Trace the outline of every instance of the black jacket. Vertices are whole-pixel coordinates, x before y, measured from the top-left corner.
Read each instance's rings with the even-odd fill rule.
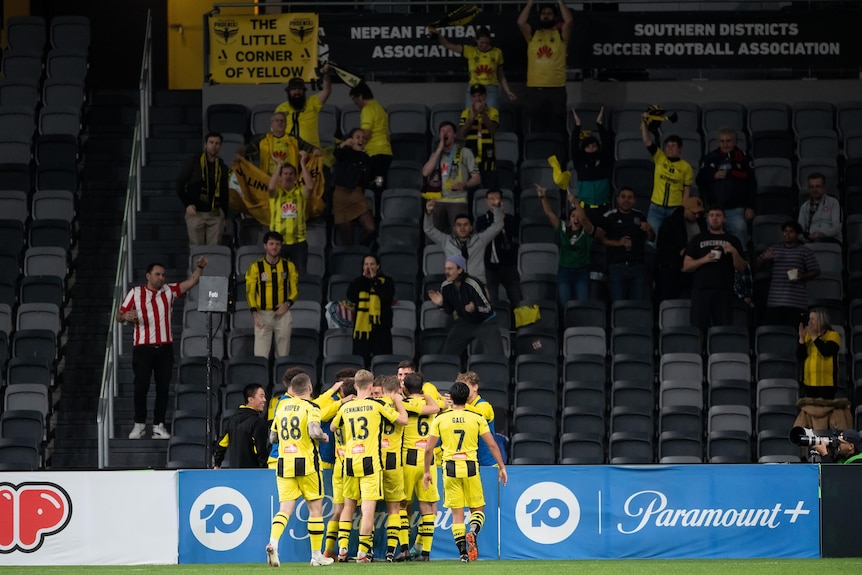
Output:
[[[696,180],[699,192],[707,209],[711,206],[718,205],[725,209],[732,209],[741,207],[755,209],[757,186],[752,157],[737,147],[729,153],[724,155],[719,148],[710,152],[702,159]],[[722,180],[715,180],[716,172],[729,166],[730,170],[729,174]]]
[[[490,266],[500,265],[509,266],[516,266],[518,254],[518,225],[515,217],[510,214],[504,214],[504,227],[495,237],[493,241],[494,249],[496,249],[498,260],[496,264],[491,264],[492,247],[490,243],[486,246],[484,259],[486,269]],[[489,211],[475,219],[475,225],[476,231],[480,233],[491,226],[494,221],[494,217],[493,212]]]
[[[689,241],[687,233],[687,223],[684,218],[684,207],[680,206],[669,216],[663,220],[659,230],[656,245],[656,262],[663,269],[681,270],[684,257],[683,253]],[[701,216],[697,220],[700,233],[704,233],[708,227]]]
[[[443,308],[446,313],[457,313],[458,317],[472,324],[481,324],[493,315],[494,311],[489,299],[484,284],[463,272],[459,278],[459,283],[444,281],[441,288],[441,292],[443,299]],[[475,309],[471,312],[466,312],[465,307],[469,302],[473,302]]]
[[[214,163],[218,168],[219,177],[216,183],[214,166],[209,166],[207,172],[210,186],[205,185],[204,179],[201,167],[201,154],[196,154],[188,159],[177,178],[176,187],[177,194],[184,207],[194,205],[199,212],[210,212],[213,206],[220,208],[223,213],[227,211],[229,204],[229,187],[228,183],[230,168],[217,156]],[[219,199],[213,198],[218,183]]]
[[[227,452],[231,468],[266,468],[269,452],[267,421],[255,410],[246,406],[241,406],[230,418],[227,423],[227,430],[217,444],[214,451],[214,466],[221,466]]]

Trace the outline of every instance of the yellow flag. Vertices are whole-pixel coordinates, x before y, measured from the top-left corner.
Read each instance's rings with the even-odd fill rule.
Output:
[[[232,165],[233,174],[230,187],[230,210],[247,214],[253,217],[263,225],[270,226],[270,211],[268,189],[270,176],[251,162],[243,158],[239,158]],[[319,156],[309,156],[308,161],[308,169],[313,179],[314,188],[306,204],[306,220],[322,215],[326,207],[323,197],[325,183],[323,173],[323,158]]]

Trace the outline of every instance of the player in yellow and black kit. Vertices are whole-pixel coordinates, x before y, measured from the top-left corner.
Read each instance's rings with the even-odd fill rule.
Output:
[[[305,374],[298,374],[291,380],[288,392],[291,397],[282,401],[278,405],[271,429],[270,442],[278,445],[277,482],[280,506],[279,511],[273,518],[270,539],[266,547],[268,562],[273,567],[279,567],[278,543],[300,496],[305,499],[309,514],[308,523],[312,566],[331,565],[334,559],[323,556],[320,550],[324,531],[321,501],[324,495],[323,477],[320,468],[316,441],[328,442],[328,437],[320,426],[320,409],[310,400],[312,387],[310,378]]]
[[[410,372],[403,375],[402,384],[405,396],[405,408],[408,412],[408,422],[404,429],[402,441],[403,468],[405,499],[402,504],[401,552],[395,557],[396,561],[410,560],[414,557],[421,561],[429,561],[432,544],[439,497],[434,473],[431,484],[427,488],[423,485],[424,453],[427,443],[427,438],[434,415],[440,411],[440,407],[435,398],[423,392],[423,378],[421,373]],[[413,501],[415,495],[422,516],[412,554],[409,547],[409,520],[407,514],[407,503]],[[407,408],[408,404],[421,406],[421,412],[417,413]]]
[[[505,487],[507,480],[507,472],[498,447],[485,419],[481,416],[464,408],[470,393],[468,386],[462,382],[455,382],[449,392],[453,409],[437,415],[432,424],[428,435],[425,453],[423,484],[426,488],[431,484],[431,465],[434,460],[434,448],[439,438],[442,442],[443,454],[443,470],[444,506],[452,511],[452,533],[460,554],[461,563],[476,560],[478,555],[476,524],[471,521],[471,531],[467,532],[464,522],[464,507],[469,507],[472,515],[478,513],[484,518],[484,496],[477,457],[478,442],[480,437],[486,443],[498,466],[498,478]]]
[[[408,422],[400,394],[392,394],[393,405],[371,397],[372,374],[366,370],[358,370],[354,377],[357,399],[341,406],[330,426],[333,432],[340,428],[344,441],[344,507],[340,518],[338,539],[339,551],[338,562],[347,561],[347,545],[357,501],[361,500],[361,517],[359,533],[359,549],[356,562],[371,562],[373,520],[377,502],[383,497],[381,445],[384,422],[402,426]]]

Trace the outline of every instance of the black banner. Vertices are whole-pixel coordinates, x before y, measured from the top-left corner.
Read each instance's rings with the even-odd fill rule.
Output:
[[[821,553],[823,557],[862,557],[862,547],[858,542],[859,519],[862,515],[862,499],[859,495],[859,485],[862,485],[862,463],[852,463],[845,465],[821,465]]]
[[[569,45],[568,69],[703,68],[753,69],[768,68],[811,69],[857,69],[862,63],[862,43],[856,38],[862,11],[836,11],[710,12],[654,12],[648,13],[574,12],[574,28]],[[333,61],[351,70],[382,75],[455,75],[453,79],[466,78],[466,67],[461,56],[449,51],[427,36],[428,16],[414,14],[390,15],[359,12],[351,15],[321,15],[320,21]],[[443,33],[454,42],[474,44],[477,26],[486,26],[492,31],[493,45],[503,50],[507,75],[511,80],[525,77],[526,44],[518,28],[513,14],[480,13],[469,25],[445,28]]]

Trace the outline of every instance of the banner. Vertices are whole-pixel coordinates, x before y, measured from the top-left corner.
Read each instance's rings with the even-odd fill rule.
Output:
[[[318,60],[318,16],[312,13],[290,13],[292,14],[243,16],[239,15],[213,16],[209,18],[209,70],[213,81],[220,83],[285,83],[296,76],[307,82],[314,79]]]
[[[790,11],[630,12],[573,12],[574,27],[569,45],[567,68],[572,69],[708,68],[750,69],[775,67],[800,69],[815,68],[856,70],[862,58],[862,43],[856,42],[857,24],[862,16],[860,10],[834,10]],[[375,73],[385,77],[411,75],[439,75],[467,80],[467,67],[463,57],[440,46],[436,40],[427,37],[428,15],[418,14],[393,15],[361,13],[348,15],[322,15],[321,19],[332,60],[361,74]],[[481,13],[468,25],[443,28],[442,33],[453,42],[474,45],[477,27],[486,25],[492,33],[492,45],[503,49],[506,74],[510,81],[524,79],[526,74],[526,43],[517,26],[514,14]]]
[[[509,485],[501,491],[501,555],[503,559],[542,559],[697,558],[819,557],[818,465],[792,465],[631,466],[509,467]]]
[[[253,217],[264,226],[270,226],[270,211],[268,189],[270,176],[245,158],[237,158],[231,166],[232,172],[230,180],[230,193],[229,206],[232,211],[247,214]],[[325,182],[323,171],[323,156],[310,155],[307,161],[307,165],[315,186],[306,203],[306,220],[321,216],[326,207],[323,197]],[[299,178],[302,183],[302,177],[300,173]]]
[[[272,518],[279,508],[275,474],[272,470],[179,471],[179,563],[260,563],[266,560],[264,549],[269,539]],[[282,563],[309,561],[311,552],[307,529],[308,508],[301,498],[279,542],[279,558]],[[498,525],[496,509],[498,504],[496,470],[492,468],[482,468],[482,479],[486,503],[486,523],[478,539],[481,558],[497,558]],[[459,555],[451,534],[451,513],[442,508],[442,494],[438,509],[432,557],[436,559],[457,559]],[[384,557],[386,549],[386,511],[381,501],[374,520],[374,554],[377,559]],[[332,520],[333,507],[331,497],[331,470],[324,470],[325,497],[323,503],[324,521]],[[354,526],[349,551],[351,558],[356,555],[359,514],[354,517]],[[420,516],[415,504],[411,520],[411,543],[414,539]]]
[[[97,472],[0,472],[0,565],[108,565],[177,564],[176,471],[101,471]]]

